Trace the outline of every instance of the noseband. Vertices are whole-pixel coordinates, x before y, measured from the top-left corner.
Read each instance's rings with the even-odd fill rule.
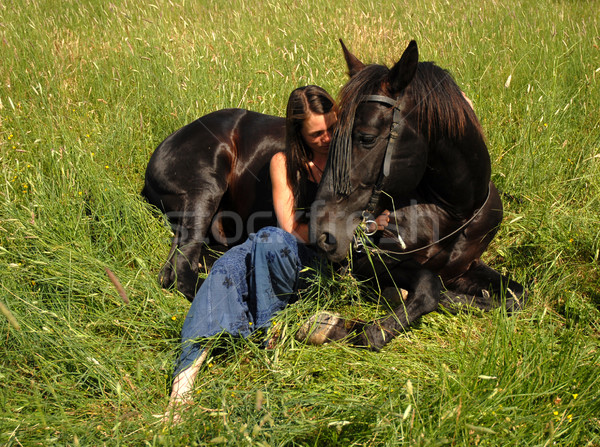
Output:
[[[390,172],[391,159],[394,146],[399,138],[399,129],[403,119],[400,112],[400,97],[395,100],[386,96],[378,95],[368,95],[362,99],[361,103],[374,102],[384,104],[393,108],[393,114],[387,146],[385,152],[381,170],[370,199],[365,209],[362,213],[363,220],[360,225],[367,236],[373,235],[377,230],[377,224],[375,220],[374,212],[382,191],[383,184]]]

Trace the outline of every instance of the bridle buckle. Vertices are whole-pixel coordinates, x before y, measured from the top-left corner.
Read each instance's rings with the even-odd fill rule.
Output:
[[[369,212],[363,210],[362,217],[362,221],[359,225],[366,236],[371,236],[375,234],[378,230],[378,226],[376,221],[373,215]]]

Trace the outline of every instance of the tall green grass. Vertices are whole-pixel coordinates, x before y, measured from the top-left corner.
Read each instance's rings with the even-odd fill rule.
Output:
[[[600,445],[599,265],[600,129],[600,37],[597,1],[437,2],[314,1],[293,3],[276,0],[216,2],[175,0],[143,2],[17,0],[0,3],[0,301],[4,306],[0,321],[0,443],[8,445],[247,445]],[[189,305],[180,295],[159,288],[156,277],[169,249],[170,230],[140,196],[146,162],[157,144],[172,131],[212,110],[234,106],[282,116],[289,92],[298,85],[316,83],[336,93],[347,78],[337,38],[341,38],[365,62],[395,63],[410,39],[417,39],[422,60],[433,60],[450,71],[474,104],[486,133],[493,164],[493,179],[505,195],[505,222],[484,259],[494,267],[529,285],[530,301],[524,312],[510,317],[501,312],[426,316],[408,333],[375,354],[338,344],[314,348],[294,341],[295,328],[318,309],[336,310],[353,317],[368,317],[380,312],[354,277],[326,275],[280,316],[281,340],[274,350],[260,349],[260,341],[223,340],[224,352],[215,352],[201,374],[193,405],[178,426],[164,426],[152,415],[164,412],[181,326]],[[106,267],[118,276],[130,301],[127,305],[107,276]]]

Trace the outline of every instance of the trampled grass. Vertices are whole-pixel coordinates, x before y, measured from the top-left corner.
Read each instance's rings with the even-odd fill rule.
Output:
[[[600,37],[597,1],[439,2],[312,1],[294,3],[270,0],[132,2],[17,0],[0,4],[0,278],[0,337],[0,443],[8,445],[378,445],[600,445],[599,263],[600,131]],[[347,78],[337,38],[341,38],[365,62],[395,63],[411,38],[418,40],[421,57],[448,69],[473,102],[487,136],[493,165],[493,179],[505,195],[505,223],[484,258],[493,266],[530,285],[530,301],[525,311],[510,317],[501,312],[454,315],[430,314],[378,354],[338,344],[314,348],[294,341],[297,326],[320,308],[365,318],[380,311],[352,277],[324,277],[298,302],[280,315],[281,340],[274,350],[262,350],[260,341],[222,340],[226,350],[212,354],[195,391],[195,402],[179,426],[164,426],[153,415],[164,412],[187,303],[179,294],[159,288],[156,277],[169,249],[169,228],[140,197],[146,163],[157,144],[175,129],[212,110],[236,106],[281,116],[291,89],[312,82],[336,93]],[[118,277],[130,301],[126,305],[106,273],[107,267]]]

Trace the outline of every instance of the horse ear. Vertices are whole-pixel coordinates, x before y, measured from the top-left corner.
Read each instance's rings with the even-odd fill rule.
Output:
[[[348,68],[348,73],[350,77],[352,77],[361,70],[365,68],[365,65],[359,60],[351,53],[350,53],[341,39],[339,39],[344,55]]]
[[[400,59],[391,70],[389,76],[390,85],[393,92],[397,93],[404,89],[412,80],[416,73],[418,62],[418,51],[417,44],[413,39],[407,47]]]

